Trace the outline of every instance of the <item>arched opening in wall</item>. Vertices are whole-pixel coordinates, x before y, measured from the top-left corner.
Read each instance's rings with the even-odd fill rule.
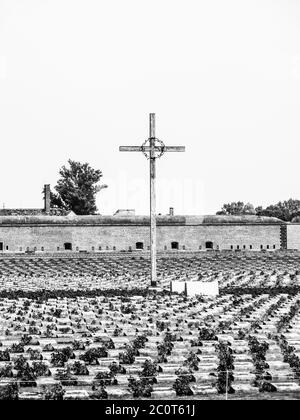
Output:
[[[213,249],[213,242],[209,241],[208,240],[205,244],[206,249]]]
[[[3,242],[0,242],[0,251],[3,251]]]
[[[175,242],[171,242],[171,249],[178,250],[179,248],[179,243],[174,241]]]
[[[137,242],[136,245],[136,249],[139,250],[143,250],[144,248],[144,243],[142,242]]]
[[[67,250],[71,251],[72,249],[72,243],[67,242],[65,243],[64,244],[64,249]]]

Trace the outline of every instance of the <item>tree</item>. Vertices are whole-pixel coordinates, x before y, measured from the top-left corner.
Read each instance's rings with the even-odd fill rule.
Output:
[[[102,189],[107,187],[107,185],[97,185],[102,177],[102,171],[93,169],[88,163],[82,163],[70,160],[68,161],[69,167],[64,166],[59,170],[60,178],[55,187],[56,193],[51,193],[51,206],[66,210],[71,211],[79,215],[95,214],[97,210],[96,203],[96,194]]]
[[[217,215],[244,215],[242,214],[255,215],[256,213],[254,207],[251,203],[244,204],[243,202],[239,201],[238,202],[234,202],[226,204],[224,204],[221,210],[222,211],[217,212]]]
[[[257,215],[264,216],[275,217],[280,219],[284,221],[291,221],[294,217],[299,215],[300,213],[300,200],[290,199],[289,200],[281,202],[281,201],[274,205],[267,206],[264,210],[261,206],[256,208],[256,211]]]

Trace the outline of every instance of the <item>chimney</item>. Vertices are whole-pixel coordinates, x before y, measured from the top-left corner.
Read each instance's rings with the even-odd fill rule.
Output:
[[[174,216],[174,208],[172,207],[170,207],[169,212],[169,216]]]
[[[50,184],[45,184],[44,187],[44,210],[45,214],[50,214]]]

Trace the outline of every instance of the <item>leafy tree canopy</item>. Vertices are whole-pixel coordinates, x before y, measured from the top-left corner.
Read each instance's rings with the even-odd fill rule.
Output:
[[[285,201],[281,201],[276,204],[270,205],[265,208],[261,206],[254,208],[254,206],[249,203],[245,204],[240,201],[224,204],[221,210],[216,213],[218,215],[246,215],[244,214],[262,216],[275,217],[280,219],[284,221],[291,221],[295,217],[300,215],[300,200],[290,199]]]
[[[256,215],[275,217],[285,221],[291,221],[294,217],[299,215],[300,213],[300,200],[290,199],[286,201],[281,201],[274,205],[269,206],[264,209],[261,207],[256,208]]]
[[[105,185],[100,185],[98,184],[102,176],[102,171],[93,169],[88,163],[82,163],[70,160],[68,162],[68,166],[63,166],[59,172],[60,178],[55,187],[56,193],[51,193],[51,207],[55,207],[61,209],[71,211],[79,215],[84,215],[95,214],[97,210],[96,203],[96,194],[102,189],[108,187]]]
[[[234,202],[226,204],[224,204],[221,210],[222,211],[217,212],[217,215],[233,215],[252,214],[256,214],[255,210],[253,205],[249,203],[245,204],[243,202],[239,201],[238,202]]]

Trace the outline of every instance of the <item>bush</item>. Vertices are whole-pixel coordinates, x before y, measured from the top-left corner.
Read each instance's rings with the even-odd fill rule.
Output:
[[[195,379],[191,373],[185,370],[180,370],[175,373],[179,376],[178,377],[173,385],[173,389],[176,391],[176,395],[179,396],[189,396],[193,394],[189,384],[191,384],[189,383],[195,380]]]
[[[63,399],[65,392],[61,384],[56,384],[46,389],[45,394],[45,400],[63,400]]]
[[[134,305],[130,305],[131,304],[127,305],[121,305],[121,308],[120,309],[123,314],[132,314],[136,312],[136,307]]]
[[[133,348],[135,349],[139,349],[144,347],[146,342],[148,341],[146,335],[140,335],[135,338],[132,344]]]
[[[52,315],[57,318],[60,318],[62,311],[61,309],[55,309],[57,310],[52,310]]]
[[[89,375],[89,372],[85,364],[83,363],[78,362],[80,361],[75,361],[73,365],[71,366],[71,370],[73,374],[78,376],[85,375]]]
[[[158,360],[161,364],[162,363],[166,361],[166,356],[168,356],[171,354],[173,347],[172,339],[173,337],[168,333],[167,333],[164,338],[164,341],[160,344],[159,344],[157,348],[158,350]]]
[[[158,330],[162,332],[163,331],[168,327],[168,323],[167,323],[163,321],[158,321],[160,320],[156,321],[156,326]]]
[[[98,372],[96,376],[95,377],[95,383],[98,384],[103,387],[107,385],[115,385],[116,383],[116,379],[115,381],[114,376],[111,371],[107,372],[108,371],[104,371],[102,372]]]
[[[198,366],[199,362],[198,358],[194,352],[190,352],[187,358],[184,362],[184,366],[188,367],[189,369],[193,371],[194,370],[198,370]]]
[[[31,354],[30,355],[30,360],[42,360],[42,354],[37,350],[31,349],[31,348],[27,350],[27,353]]]
[[[49,343],[45,345],[43,349],[44,352],[51,352],[55,351],[55,349],[52,344]]]
[[[75,356],[72,349],[69,347],[67,347],[60,350],[56,350],[51,356],[51,362],[54,367],[64,367],[65,363],[71,358],[71,359],[75,358]]]
[[[269,346],[267,342],[260,342],[254,337],[249,336],[249,342],[248,342],[250,350],[256,370],[257,379],[260,379],[260,377],[267,368],[269,367],[267,363],[265,362],[266,358],[266,353],[268,350]]]
[[[83,341],[81,341],[75,340],[72,344],[73,350],[85,350],[85,345]]]
[[[10,353],[23,353],[24,351],[24,347],[22,343],[15,344],[15,343],[13,344],[12,345],[9,350]]]
[[[55,351],[51,356],[51,364],[55,367],[64,367],[65,364],[68,360],[68,358],[63,352],[59,351]]]
[[[146,378],[142,378],[138,380],[132,377],[131,377],[127,379],[129,383],[128,387],[129,389],[132,393],[134,398],[147,398],[151,397],[151,393],[153,389],[151,382],[147,379]]]
[[[214,331],[211,329],[204,327],[199,330],[199,341],[215,341],[218,339]]]
[[[234,359],[232,355],[232,351],[228,344],[221,343],[217,345],[217,349],[219,360],[217,385],[218,393],[222,394],[227,392],[230,393],[235,393],[231,385],[234,380],[234,377],[232,372],[234,369]]]
[[[26,360],[21,356],[15,361],[14,366],[17,371],[17,375],[16,376],[21,379],[21,381],[20,385],[23,386],[31,386],[29,387],[36,386],[35,378],[36,380],[37,376],[37,375],[35,371],[32,367],[30,367]]]
[[[112,376],[115,376],[117,374],[122,374],[126,372],[124,368],[120,365],[115,362],[112,362],[109,367],[110,371]]]
[[[113,340],[111,338],[103,340],[104,339],[100,337],[96,337],[95,340],[96,344],[97,342],[101,342],[104,349],[105,347],[106,351],[108,349],[113,349],[115,348]]]
[[[127,350],[119,355],[120,362],[124,364],[133,364],[135,360],[135,356],[137,355],[137,351],[131,346],[126,345],[125,349]]]
[[[95,364],[99,364],[98,362],[98,358],[107,357],[107,352],[105,348],[101,347],[97,348],[92,348],[88,350],[82,355],[80,356],[80,360],[82,360],[89,365]]]
[[[117,326],[114,331],[113,335],[114,337],[118,337],[122,332],[122,329]]]
[[[20,344],[24,346],[27,345],[29,345],[32,340],[32,337],[29,335],[23,335],[21,339]]]
[[[146,360],[143,364],[142,367],[142,371],[139,373],[140,377],[144,378],[148,378],[150,384],[151,383],[152,384],[156,382],[155,376],[156,378],[158,371],[157,366],[158,365],[150,360]]]
[[[14,361],[14,369],[20,371],[18,370],[22,370],[27,364],[28,366],[27,360],[23,357],[25,356],[21,355]]]
[[[33,362],[33,363],[32,367],[37,377],[44,376],[51,376],[51,372],[46,364],[42,362]]]
[[[4,385],[0,385],[0,400],[18,400],[18,387],[16,383],[10,383],[12,384]]]
[[[13,376],[12,368],[11,364],[6,364],[5,366],[0,368],[0,378],[8,378]]]
[[[93,386],[93,391],[90,395],[91,400],[92,399],[99,400],[107,399],[108,397],[108,395],[105,389],[105,387],[100,385],[100,387],[96,386]]]
[[[277,392],[277,388],[272,384],[268,382],[263,381],[260,386],[259,389],[259,391],[263,393],[264,392],[272,393]]]
[[[219,394],[223,394],[226,393],[226,389],[228,393],[231,394],[235,392],[233,388],[232,387],[232,382],[234,381],[234,377],[232,371],[224,372],[225,371],[220,371],[219,373],[218,371],[217,388]]]
[[[0,362],[6,361],[10,361],[10,354],[8,350],[4,350],[6,351],[0,351]]]

